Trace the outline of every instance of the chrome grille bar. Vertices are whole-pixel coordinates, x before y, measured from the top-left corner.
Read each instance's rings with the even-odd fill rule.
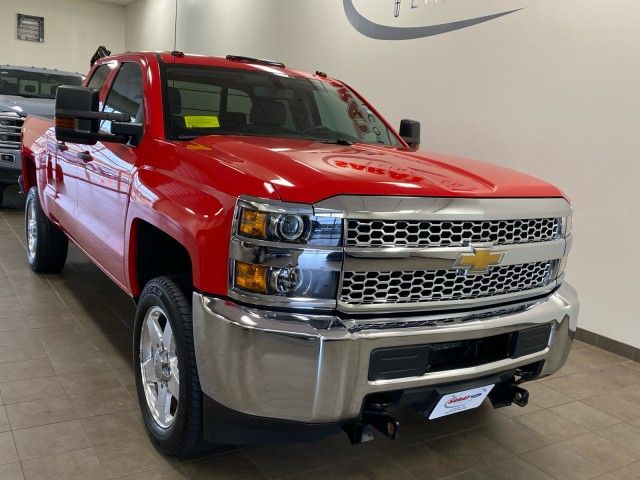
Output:
[[[383,220],[349,220],[347,224],[347,247],[437,247],[446,246],[457,247],[476,242],[490,242],[496,245],[505,245],[551,241],[561,237],[562,218],[538,218],[536,219],[488,220],[484,221],[419,221],[403,220],[399,221]]]
[[[24,120],[22,117],[5,115],[0,115],[0,147],[16,149],[20,147],[20,133]]]
[[[342,218],[344,222],[344,251],[341,278],[337,296],[337,309],[349,313],[383,314],[397,312],[448,311],[463,308],[488,308],[492,305],[508,302],[518,302],[548,294],[561,283],[564,261],[570,246],[571,205],[564,198],[513,198],[509,199],[358,196],[345,195],[331,198],[314,205],[314,215]],[[475,261],[482,261],[482,254],[498,260],[485,269],[475,266]],[[464,257],[473,267],[464,268],[460,262]]]
[[[454,269],[442,270],[363,272],[344,272],[340,301],[354,305],[391,304],[473,299],[507,294],[544,287],[551,283],[556,261],[547,261],[525,264],[497,267],[484,275],[466,275]]]

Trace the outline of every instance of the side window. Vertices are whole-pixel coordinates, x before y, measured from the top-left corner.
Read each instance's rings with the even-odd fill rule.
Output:
[[[228,91],[227,104],[227,111],[230,112],[242,113],[248,118],[250,114],[252,105],[251,99],[247,93],[243,91],[230,88]]]
[[[123,64],[117,74],[103,108],[104,112],[113,112],[124,113],[128,115],[132,122],[140,123],[144,123],[144,109],[143,96],[142,73],[140,68],[137,64],[128,62]],[[105,132],[110,132],[110,121],[103,121],[101,125],[101,130]]]
[[[174,105],[172,103],[172,113],[184,116],[195,115],[218,115],[220,107],[221,88],[217,86],[185,81],[175,81],[172,86],[180,97],[179,108],[173,109]]]
[[[92,89],[101,90],[111,70],[109,65],[103,64],[98,67],[94,72],[87,86]]]

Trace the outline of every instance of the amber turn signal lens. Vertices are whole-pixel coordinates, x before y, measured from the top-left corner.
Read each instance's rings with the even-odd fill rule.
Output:
[[[245,290],[261,293],[267,293],[267,267],[262,265],[257,265],[236,261],[235,264],[235,286]]]
[[[71,118],[61,117],[56,117],[55,120],[55,126],[59,128],[75,129],[75,119]]]
[[[243,209],[242,212],[239,229],[242,234],[253,237],[266,238],[269,214],[267,213],[251,210],[247,210]]]

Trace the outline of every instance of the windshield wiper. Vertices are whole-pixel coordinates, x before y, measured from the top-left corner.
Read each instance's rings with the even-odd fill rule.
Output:
[[[342,145],[349,146],[353,145],[353,142],[343,138],[337,138],[334,140],[324,140],[319,142],[321,143]]]

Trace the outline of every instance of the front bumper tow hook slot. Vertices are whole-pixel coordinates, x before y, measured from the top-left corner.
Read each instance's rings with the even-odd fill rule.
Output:
[[[399,434],[399,421],[391,416],[382,413],[372,412],[365,412],[360,422],[343,427],[352,444],[354,445],[370,441],[374,439],[373,428],[390,439],[395,440]]]
[[[494,408],[500,408],[515,404],[521,407],[525,407],[528,403],[529,397],[529,392],[525,389],[513,383],[504,383],[495,386],[489,395],[490,400]]]
[[[513,403],[521,407],[527,406],[529,398],[529,393],[526,389],[519,387],[514,387],[514,392]]]

